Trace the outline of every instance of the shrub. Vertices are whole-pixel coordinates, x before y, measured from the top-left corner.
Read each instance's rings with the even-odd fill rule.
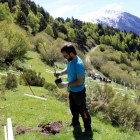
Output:
[[[130,59],[127,59],[126,62],[127,66],[131,66],[130,67],[132,66]]]
[[[134,82],[134,83],[136,86],[140,85],[140,78],[138,77],[137,77]]]
[[[2,82],[5,86],[5,88],[10,89],[18,88],[17,87],[17,79],[15,75],[10,73],[8,73],[7,76],[4,76],[1,78]]]
[[[91,63],[95,68],[100,69],[100,67],[101,67],[103,63],[100,57],[94,56],[91,58]]]
[[[108,108],[107,107],[109,117],[112,122],[119,125],[122,125],[128,128],[132,129],[136,128],[137,130],[139,126],[138,126],[140,122],[140,114],[138,110],[139,110],[139,108],[131,98],[129,94],[125,94],[124,98],[121,94],[117,94],[112,101],[109,105]]]
[[[6,24],[5,22],[1,22],[3,23],[0,23],[0,43],[1,41],[0,46],[0,61],[5,62],[3,61],[10,62],[14,60],[14,59],[18,59],[22,58],[25,54],[27,50],[27,49],[29,46],[29,42],[25,32],[21,32],[21,31],[14,28],[12,24]]]
[[[115,93],[115,92],[112,88],[112,87],[106,84],[105,83],[104,87],[100,87],[97,83],[97,86],[96,84],[93,90],[93,93],[91,92],[87,94],[87,103],[90,108],[91,111],[101,111],[106,112],[106,109],[110,102],[111,102],[113,97],[114,97]]]
[[[47,82],[45,82],[44,87],[45,89],[52,90],[56,90],[57,88],[57,86],[51,83]]]
[[[109,77],[109,74],[111,70],[116,69],[116,65],[115,67],[114,63],[110,62],[108,63],[107,63],[103,65],[102,65],[100,69],[103,74],[108,77]]]
[[[67,37],[64,33],[58,32],[58,33],[59,38],[63,38],[61,39],[65,40],[67,39]]]
[[[134,61],[133,60],[132,65],[133,69],[136,70],[140,70],[140,64],[138,62]]]
[[[41,74],[39,71],[38,75],[35,71],[29,69],[25,69],[24,68],[23,73],[24,74],[20,75],[20,84],[22,84],[27,85],[26,80],[30,86],[41,86],[41,87],[45,84],[45,80],[42,76],[41,78]]]
[[[117,53],[110,53],[112,54],[108,54],[108,60],[113,61],[114,61],[118,64],[119,63],[119,59],[118,55],[115,54]]]
[[[132,98],[129,94],[125,94],[123,97],[121,93],[116,94],[112,87],[106,84],[103,86],[101,86],[97,84],[98,85],[94,85],[94,87],[92,91],[90,89],[89,92],[87,94],[87,104],[91,113],[98,112],[96,113],[101,112],[103,113],[102,118],[106,118],[112,122],[114,124],[128,128],[132,130],[139,130],[140,128],[140,112],[139,108],[140,106],[136,104]]]
[[[95,40],[91,39],[87,39],[87,44],[88,48],[90,48],[91,49],[94,45],[95,47]]]

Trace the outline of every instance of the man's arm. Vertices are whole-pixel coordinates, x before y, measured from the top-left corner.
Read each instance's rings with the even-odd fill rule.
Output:
[[[61,71],[63,76],[64,73],[65,74],[67,74],[67,66],[65,69]]]
[[[77,80],[73,82],[69,82],[68,85],[69,86],[75,86],[82,85],[83,84],[84,76],[77,76]]]

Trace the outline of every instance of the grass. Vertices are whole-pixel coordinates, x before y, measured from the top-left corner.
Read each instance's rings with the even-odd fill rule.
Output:
[[[100,114],[91,116],[92,122],[92,126],[93,134],[89,135],[83,135],[85,134],[78,132],[74,132],[79,130],[78,129],[74,130],[73,128],[65,126],[64,124],[62,131],[58,134],[56,135],[52,135],[46,138],[39,132],[34,132],[26,131],[25,134],[17,135],[15,133],[15,127],[22,125],[26,128],[31,127],[37,127],[41,122],[45,124],[49,122],[57,121],[59,120],[64,122],[67,124],[71,122],[71,115],[67,114],[66,110],[70,108],[69,107],[68,102],[65,102],[57,98],[56,99],[55,92],[53,91],[49,91],[43,88],[39,87],[31,87],[37,97],[38,96],[44,95],[47,99],[47,101],[42,100],[26,96],[23,94],[32,94],[30,90],[27,86],[18,85],[18,88],[14,90],[10,90],[6,91],[6,96],[7,100],[6,101],[0,100],[0,107],[13,103],[13,104],[4,109],[0,109],[0,140],[4,140],[4,131],[2,127],[2,125],[8,124],[7,123],[7,119],[9,116],[12,120],[12,123],[14,131],[14,139],[17,140],[73,140],[92,140],[90,139],[99,140],[133,140],[140,139],[140,133],[135,131],[129,131],[121,132],[121,126],[119,127],[114,127],[109,121],[103,120],[102,121],[101,116]],[[55,78],[52,73],[48,73],[47,74],[46,69],[53,71],[53,68],[48,65],[46,65],[39,59],[39,55],[31,51],[27,52],[27,57],[31,59],[25,59],[25,63],[21,63],[21,66],[22,65],[29,68],[30,64],[32,64],[32,69],[36,70],[36,72],[41,72],[43,77],[48,81],[52,83],[54,83]],[[82,132],[84,129],[82,119],[80,118]],[[59,66],[60,70],[64,68],[63,64],[59,63]],[[1,116],[3,115],[5,116],[2,120]],[[61,92],[61,89],[56,92]],[[35,58],[33,57],[36,56]],[[64,91],[66,90],[65,88]]]

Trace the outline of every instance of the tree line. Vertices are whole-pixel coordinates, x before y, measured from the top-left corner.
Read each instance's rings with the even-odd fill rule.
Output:
[[[44,8],[37,5],[33,1],[29,0],[0,0],[0,21],[5,20],[9,23],[15,23],[27,31],[30,31],[32,35],[35,35],[40,32],[43,31],[51,36],[55,39],[59,38],[58,37],[70,42],[76,43],[79,50],[83,51],[83,52],[87,51],[96,44],[104,44],[108,45],[113,46],[114,49],[117,50],[124,52],[128,52],[130,54],[137,53],[137,58],[139,61],[140,57],[140,36],[135,33],[131,31],[127,34],[125,30],[123,31],[108,26],[106,27],[101,24],[95,24],[88,22],[86,23],[77,19],[74,19],[74,17],[65,19],[61,17],[56,18],[54,19],[48,12],[44,10]]]

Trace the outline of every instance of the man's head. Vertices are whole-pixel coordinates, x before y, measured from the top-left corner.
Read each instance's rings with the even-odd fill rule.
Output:
[[[77,53],[74,46],[71,44],[66,43],[66,45],[65,43],[61,49],[61,53],[62,53],[64,58],[66,58],[69,62],[75,60]]]

